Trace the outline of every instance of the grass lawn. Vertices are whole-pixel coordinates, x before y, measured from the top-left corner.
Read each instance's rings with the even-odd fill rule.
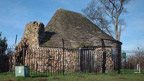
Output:
[[[117,74],[113,72],[113,73],[102,74],[90,73],[77,73],[65,74],[64,76],[62,75],[56,75],[45,77],[31,77],[25,78],[21,77],[15,78],[15,77],[14,73],[6,72],[8,73],[0,73],[0,81],[144,81],[144,74],[136,74],[132,72],[127,71],[123,71],[123,73],[121,74]]]

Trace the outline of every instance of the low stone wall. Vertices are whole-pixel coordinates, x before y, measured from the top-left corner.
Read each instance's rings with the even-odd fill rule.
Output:
[[[109,72],[113,70],[114,68],[114,63],[112,57],[112,49],[111,48],[107,48],[105,49],[106,53],[106,62],[105,66],[106,68],[106,72]],[[95,65],[98,65],[95,67],[100,69],[100,71],[102,71],[102,67],[103,57],[103,52],[102,48],[99,48],[95,49],[96,53],[95,54],[97,55],[97,59],[96,60]],[[97,63],[98,62],[100,63]]]
[[[66,72],[85,71],[96,72],[101,72],[102,70],[102,66],[103,58],[102,53],[103,55],[103,50],[101,48],[89,49],[65,49],[64,52],[62,48],[45,48],[39,47],[41,48],[29,48],[25,50],[17,52],[15,56],[14,54],[16,61],[14,62],[20,62],[14,64],[23,64],[29,66],[30,69],[34,71],[41,72],[62,72],[64,68],[65,73]],[[106,48],[106,72],[113,70],[113,61],[112,57],[111,48]],[[24,58],[21,57],[21,60],[20,57],[20,56],[24,56]],[[18,58],[19,60],[17,60]]]
[[[78,51],[69,51],[65,50],[64,54],[64,58],[63,55],[63,49],[59,48],[37,48],[35,49],[28,49],[28,50],[25,56],[25,65],[27,65],[33,70],[41,72],[46,72],[44,71],[53,72],[58,72],[63,71],[63,67],[65,71],[74,71],[78,69],[78,56],[76,52]]]

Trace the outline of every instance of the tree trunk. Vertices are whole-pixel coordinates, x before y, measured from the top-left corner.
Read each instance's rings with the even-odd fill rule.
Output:
[[[116,17],[115,24],[115,39],[119,41],[120,39],[119,35],[118,22],[118,17]]]

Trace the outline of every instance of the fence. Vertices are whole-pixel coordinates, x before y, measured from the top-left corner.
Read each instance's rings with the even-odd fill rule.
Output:
[[[23,48],[11,53],[15,53],[14,54],[9,56],[11,56],[10,62],[11,62],[9,66],[10,68],[8,69],[13,69],[14,71],[14,66],[20,65],[24,65],[29,67],[31,77],[32,76],[47,76],[55,74],[62,74],[74,72],[100,72],[102,71],[103,55],[103,49],[102,51],[101,47],[93,48],[80,48],[76,49],[64,48],[44,48],[40,47],[42,48]],[[113,61],[112,57],[111,48],[106,48],[106,62],[105,67],[106,65],[106,71],[111,71],[113,68]]]

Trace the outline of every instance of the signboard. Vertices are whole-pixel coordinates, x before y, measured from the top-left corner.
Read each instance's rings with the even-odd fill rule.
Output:
[[[19,77],[28,77],[29,76],[29,72],[27,67],[25,66],[15,66],[15,76],[17,77],[21,76]]]

